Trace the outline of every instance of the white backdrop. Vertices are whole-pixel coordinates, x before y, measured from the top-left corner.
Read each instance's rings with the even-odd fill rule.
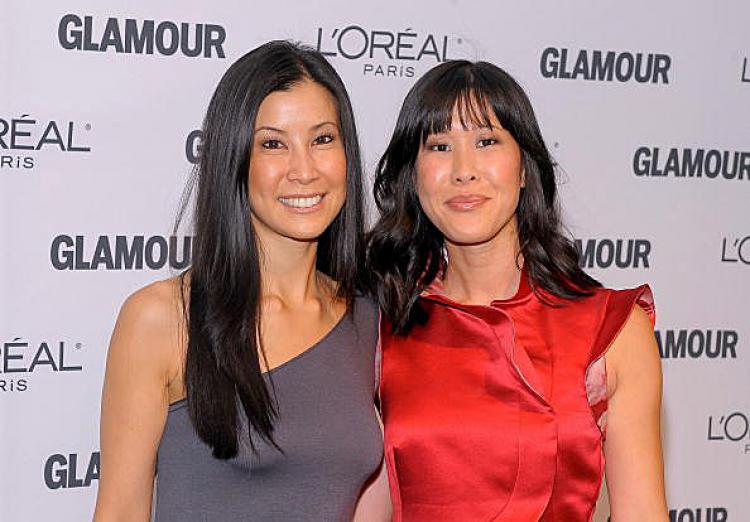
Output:
[[[546,139],[561,168],[561,194],[572,235],[581,240],[587,268],[607,285],[618,287],[650,282],[656,295],[659,338],[663,347],[665,455],[669,504],[675,522],[750,521],[750,326],[746,320],[750,290],[750,5],[746,2],[533,2],[423,0],[412,2],[195,2],[4,0],[0,3],[0,469],[0,521],[89,520],[97,488],[99,402],[107,345],[119,305],[129,293],[149,282],[175,273],[183,258],[184,236],[167,249],[178,200],[190,169],[196,143],[187,138],[200,124],[209,98],[223,71],[239,56],[269,39],[288,38],[320,47],[343,76],[355,105],[369,175],[390,134],[402,98],[418,76],[445,58],[487,59],[507,69],[528,90]],[[174,36],[185,39],[187,47],[172,45]],[[604,505],[596,518],[607,518]]]

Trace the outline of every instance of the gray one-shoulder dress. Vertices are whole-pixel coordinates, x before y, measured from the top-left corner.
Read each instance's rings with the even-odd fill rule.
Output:
[[[378,328],[377,309],[371,301],[358,296],[353,307],[324,338],[301,354],[265,375],[268,383],[272,379],[278,403],[279,415],[275,425],[274,438],[284,453],[259,440],[253,439],[258,448],[257,456],[252,453],[247,440],[242,437],[238,457],[225,461],[213,459],[210,448],[199,439],[190,423],[185,400],[171,405],[158,451],[154,520],[160,522],[346,521],[351,519],[358,496],[367,480],[378,468],[382,459],[382,436],[374,407],[375,381],[375,356]]]

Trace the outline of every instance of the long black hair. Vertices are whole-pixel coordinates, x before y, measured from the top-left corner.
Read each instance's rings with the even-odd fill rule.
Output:
[[[318,240],[316,268],[337,282],[337,296],[351,305],[355,291],[361,286],[364,254],[364,220],[361,163],[356,127],[350,100],[342,80],[321,54],[310,48],[284,41],[271,41],[244,55],[231,65],[221,79],[210,101],[202,128],[202,149],[177,221],[178,226],[195,187],[194,230],[195,238],[191,268],[182,274],[182,295],[188,334],[185,375],[189,415],[199,437],[211,447],[216,458],[227,459],[237,455],[239,436],[248,437],[254,451],[253,433],[274,446],[273,429],[277,411],[275,402],[261,372],[259,352],[264,353],[259,331],[261,290],[260,253],[251,221],[251,210],[248,198],[248,172],[255,119],[262,101],[272,92],[286,90],[306,79],[326,87],[336,101],[340,128],[346,157],[346,200],[340,212]],[[249,433],[240,433],[239,406],[248,419]]]
[[[381,215],[369,236],[367,260],[371,278],[370,286],[396,333],[406,333],[415,322],[426,319],[417,301],[421,291],[433,281],[443,266],[444,237],[421,209],[416,190],[415,169],[417,156],[429,135],[450,130],[455,109],[465,128],[471,124],[490,126],[489,110],[520,145],[525,179],[516,211],[520,248],[525,270],[535,291],[542,289],[557,297],[572,299],[590,295],[592,289],[601,285],[578,266],[579,255],[572,242],[563,232],[556,195],[555,165],[544,142],[530,102],[523,90],[509,74],[491,63],[456,60],[437,65],[419,79],[406,96],[391,140],[377,167],[374,189],[375,201]]]

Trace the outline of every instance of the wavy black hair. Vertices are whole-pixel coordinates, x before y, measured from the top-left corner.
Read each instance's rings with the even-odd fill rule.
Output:
[[[490,125],[490,110],[520,146],[525,179],[516,211],[521,255],[534,292],[543,289],[557,298],[572,299],[590,295],[592,289],[601,285],[578,266],[579,254],[571,240],[563,233],[556,193],[555,165],[543,140],[531,103],[521,87],[509,74],[491,63],[456,60],[438,65],[421,77],[408,93],[403,103],[391,140],[377,167],[374,189],[375,201],[381,215],[368,237],[367,260],[370,276],[370,289],[376,296],[395,333],[406,334],[413,324],[427,319],[417,301],[422,290],[433,281],[443,266],[444,238],[422,210],[417,195],[415,180],[415,167],[418,154],[429,135],[449,131],[455,109],[464,127]]]
[[[337,282],[337,297],[345,299],[350,307],[363,278],[364,220],[361,161],[356,127],[350,100],[341,78],[321,54],[313,49],[285,41],[271,41],[249,52],[232,64],[221,79],[210,101],[202,127],[202,149],[176,222],[178,228],[191,195],[195,190],[195,208],[193,218],[195,238],[191,268],[181,275],[188,336],[185,375],[189,416],[197,433],[218,459],[230,459],[238,454],[238,436],[248,437],[252,451],[257,451],[253,433],[278,448],[273,439],[273,429],[277,411],[275,401],[261,371],[259,352],[264,357],[259,329],[261,290],[260,252],[251,221],[251,210],[248,198],[248,172],[255,119],[262,101],[271,93],[286,90],[307,79],[325,87],[335,99],[346,158],[346,200],[340,212],[318,240],[316,268]],[[240,433],[240,407],[248,419],[249,433]]]

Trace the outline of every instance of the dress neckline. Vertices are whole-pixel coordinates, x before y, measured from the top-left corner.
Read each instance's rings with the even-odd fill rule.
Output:
[[[441,302],[458,307],[475,306],[501,306],[515,304],[528,300],[534,294],[527,271],[524,267],[520,272],[519,284],[514,295],[505,299],[493,299],[488,305],[478,304],[469,304],[459,303],[446,295],[443,282],[443,277],[444,271],[439,272],[433,281],[427,285],[421,294],[421,297],[433,300],[438,300]]]
[[[353,313],[353,310],[347,309],[339,318],[335,324],[320,338],[313,344],[301,352],[295,355],[289,359],[267,370],[260,372],[264,378],[273,378],[273,376],[284,371],[288,367],[294,366],[307,356],[308,354],[312,355],[317,349],[323,345],[340,330],[347,317]],[[187,397],[184,397],[168,404],[168,412],[176,410],[187,403]]]

